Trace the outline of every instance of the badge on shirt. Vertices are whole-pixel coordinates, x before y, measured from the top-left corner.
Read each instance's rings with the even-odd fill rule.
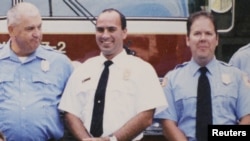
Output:
[[[124,80],[128,80],[131,74],[131,73],[128,69],[126,70],[125,70],[123,74],[123,78]]]
[[[45,72],[49,71],[50,67],[50,65],[49,61],[45,60],[42,60],[41,63],[41,69]]]
[[[222,81],[225,85],[229,85],[228,84],[232,82],[230,81],[232,81],[230,76],[227,74],[222,74]]]

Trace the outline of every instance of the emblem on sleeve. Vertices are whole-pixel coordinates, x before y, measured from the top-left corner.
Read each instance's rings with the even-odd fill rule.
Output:
[[[246,86],[250,87],[250,81],[248,75],[244,73],[243,75],[243,79]]]

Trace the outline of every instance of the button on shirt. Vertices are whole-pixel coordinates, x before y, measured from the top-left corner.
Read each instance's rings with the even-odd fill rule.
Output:
[[[162,87],[161,86],[159,80],[153,67],[139,58],[131,55],[127,55],[125,51],[124,51],[112,59],[113,63],[109,68],[109,77],[106,91],[105,102],[104,116],[103,123],[103,136],[109,135],[120,128],[130,119],[137,114],[143,111],[165,105],[167,104],[165,98]],[[106,59],[102,54],[101,55],[90,59],[85,62],[80,66],[77,69],[73,74],[67,85],[61,101],[59,107],[60,109],[71,113],[77,116],[82,120],[84,125],[89,132],[90,128],[90,125],[92,117],[93,104],[95,93],[100,76],[103,69],[104,68],[103,63]],[[141,135],[136,139],[140,139],[142,137],[142,133]]]
[[[250,106],[250,99],[249,90],[250,92],[249,82],[246,82],[243,73],[238,69],[218,61],[214,58],[206,67],[208,68],[207,76],[210,82],[211,87],[213,119],[213,124],[219,124],[232,125],[237,124],[237,121],[242,117],[250,113],[250,108],[245,108]],[[185,134],[189,141],[195,141],[195,128],[196,112],[197,88],[198,78],[200,74],[198,70],[200,66],[198,66],[192,59],[191,61],[182,65],[171,71],[165,76],[167,80],[166,86],[164,88],[165,93],[168,100],[169,106],[162,112],[156,115],[156,118],[165,119],[169,119],[174,121],[178,123],[178,126],[183,132]]]
[[[57,106],[66,82],[73,68],[69,59],[65,56],[58,52],[53,50],[49,47],[39,46],[36,52],[29,57],[22,63],[16,55],[11,50],[8,42],[5,46],[0,49],[0,122],[0,129],[5,135],[8,141],[44,141],[51,138],[58,139],[62,137],[64,132],[63,125]]]

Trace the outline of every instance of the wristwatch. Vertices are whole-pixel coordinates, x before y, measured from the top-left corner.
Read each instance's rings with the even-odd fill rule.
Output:
[[[116,137],[116,135],[115,137],[112,133],[110,136],[109,134],[109,140],[112,141],[118,141]]]

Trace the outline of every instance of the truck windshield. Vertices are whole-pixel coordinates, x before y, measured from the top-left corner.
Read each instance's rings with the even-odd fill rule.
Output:
[[[97,16],[103,9],[108,8],[115,8],[121,11],[127,17],[140,17],[145,18],[150,17],[154,17],[169,18],[167,17],[176,18],[183,18],[188,16],[190,12],[195,8],[198,3],[193,0],[121,0],[80,0],[18,0],[1,0],[0,16],[2,17],[6,15],[7,10],[13,5],[21,1],[29,2],[33,3],[38,6],[43,17],[78,17],[93,16]]]

